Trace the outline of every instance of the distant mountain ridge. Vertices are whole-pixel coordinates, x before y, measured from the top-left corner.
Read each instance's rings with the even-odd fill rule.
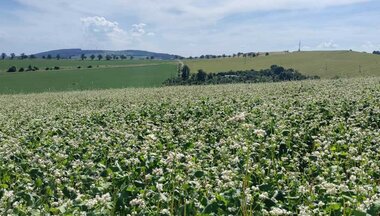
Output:
[[[61,58],[65,58],[67,59],[72,58],[77,59],[75,58],[80,58],[82,54],[86,55],[88,57],[92,55],[98,56],[99,54],[104,56],[107,55],[114,55],[119,56],[123,55],[128,56],[132,56],[135,58],[139,58],[154,57],[155,59],[159,59],[166,60],[175,59],[176,55],[161,53],[152,52],[140,50],[123,50],[119,51],[105,50],[84,50],[76,48],[77,49],[64,49],[54,50],[33,54],[38,58],[42,58],[43,56],[48,57],[46,56],[51,55],[54,59],[59,54]]]

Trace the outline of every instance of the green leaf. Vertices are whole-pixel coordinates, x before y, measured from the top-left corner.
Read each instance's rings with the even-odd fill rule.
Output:
[[[269,209],[277,205],[276,204],[273,200],[267,198],[267,199],[264,200],[264,203],[267,209]]]
[[[60,210],[56,208],[50,208],[50,213],[54,215],[59,215],[60,214]]]
[[[268,184],[263,184],[259,186],[259,189],[262,191],[268,192],[272,190],[272,186]]]
[[[41,187],[43,184],[43,182],[41,178],[37,178],[36,182],[36,186],[39,187]]]
[[[380,202],[377,202],[373,204],[372,205],[368,211],[368,213],[372,216],[378,216],[380,213]]]
[[[58,207],[58,208],[60,212],[60,213],[64,214],[66,211],[65,207],[63,206],[62,206]]]
[[[281,191],[277,191],[274,196],[275,199],[280,201],[284,201],[285,200],[285,196],[283,192]]]
[[[337,203],[331,203],[329,207],[330,209],[335,211],[340,210],[341,206],[341,204]]]
[[[223,196],[218,194],[216,197],[217,200],[221,202],[223,202],[224,206],[227,206],[228,204],[228,200]]]
[[[202,171],[196,171],[194,175],[195,176],[198,178],[200,178],[204,176],[204,172]]]
[[[367,216],[367,214],[366,213],[359,210],[354,210],[351,212],[352,216]]]
[[[212,203],[206,206],[206,207],[203,212],[204,213],[208,214],[212,213],[216,213],[218,209],[218,207],[217,203],[213,202],[215,203]]]

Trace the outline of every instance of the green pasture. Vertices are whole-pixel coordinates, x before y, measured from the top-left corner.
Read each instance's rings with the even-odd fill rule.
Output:
[[[88,69],[67,69],[52,71],[17,72],[13,73],[8,73],[4,72],[0,74],[0,93],[27,93],[53,91],[91,90],[98,89],[124,88],[133,87],[156,87],[161,85],[164,80],[176,75],[177,64],[168,63],[132,65],[127,65],[116,67],[117,61],[108,61],[115,64],[113,66],[105,65],[103,67]],[[56,61],[69,66],[70,61]],[[82,61],[78,61],[71,65],[86,64]],[[90,64],[91,62],[86,63]]]

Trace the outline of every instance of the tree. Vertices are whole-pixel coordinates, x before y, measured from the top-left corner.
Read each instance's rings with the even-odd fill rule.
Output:
[[[29,56],[25,55],[25,53],[21,53],[20,57],[23,61],[23,59],[27,59],[28,57]]]
[[[103,57],[100,53],[97,57],[99,61],[103,59]]]
[[[269,56],[269,54],[270,53],[266,52],[265,56]]]
[[[152,60],[156,57],[153,56],[151,56],[150,59]]]
[[[88,58],[86,56],[85,54],[81,54],[81,59],[82,61]]]
[[[47,59],[50,59],[48,60],[52,59],[52,57],[50,53],[47,57]]]
[[[6,71],[9,72],[16,72],[17,70],[18,69],[14,66],[12,66]]]
[[[33,68],[30,64],[26,70],[27,71],[33,71]]]
[[[93,54],[90,56],[91,61],[92,60],[94,60],[96,56]]]
[[[6,53],[2,53],[1,56],[2,61],[3,60],[7,57]]]
[[[59,61],[61,57],[58,53],[56,56],[57,61],[58,59]]]
[[[30,55],[29,58],[31,59],[35,59],[37,57],[34,55]]]
[[[15,57],[15,53],[11,53],[10,55],[10,59],[12,59],[12,61]]]
[[[121,55],[120,57],[123,61],[124,60],[127,58],[125,55]]]
[[[108,61],[112,59],[112,56],[110,55],[106,55],[106,60]]]
[[[207,74],[208,73],[204,72],[201,68],[196,75],[196,77],[197,81],[201,82],[205,82],[206,80]]]
[[[134,56],[130,56],[130,60],[133,60],[134,58]]]
[[[274,65],[272,65],[271,68],[270,68],[275,75],[278,75],[284,72],[285,70],[286,69],[280,66]]]
[[[188,80],[190,76],[190,68],[186,65],[184,65],[181,69],[181,76],[182,80]]]

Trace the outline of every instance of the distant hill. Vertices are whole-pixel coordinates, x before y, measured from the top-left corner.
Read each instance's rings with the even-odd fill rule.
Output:
[[[41,58],[45,56],[51,55],[53,58],[58,55],[62,58],[70,59],[69,58],[75,59],[80,58],[82,54],[84,54],[88,57],[92,55],[98,55],[100,54],[104,56],[107,55],[114,55],[119,56],[123,55],[128,56],[132,56],[135,58],[141,58],[152,57],[152,56],[156,59],[166,60],[175,59],[176,55],[174,55],[163,53],[158,53],[146,51],[138,50],[124,50],[120,51],[102,50],[92,50],[72,49],[62,49],[58,50],[55,50],[34,54],[37,58]]]

